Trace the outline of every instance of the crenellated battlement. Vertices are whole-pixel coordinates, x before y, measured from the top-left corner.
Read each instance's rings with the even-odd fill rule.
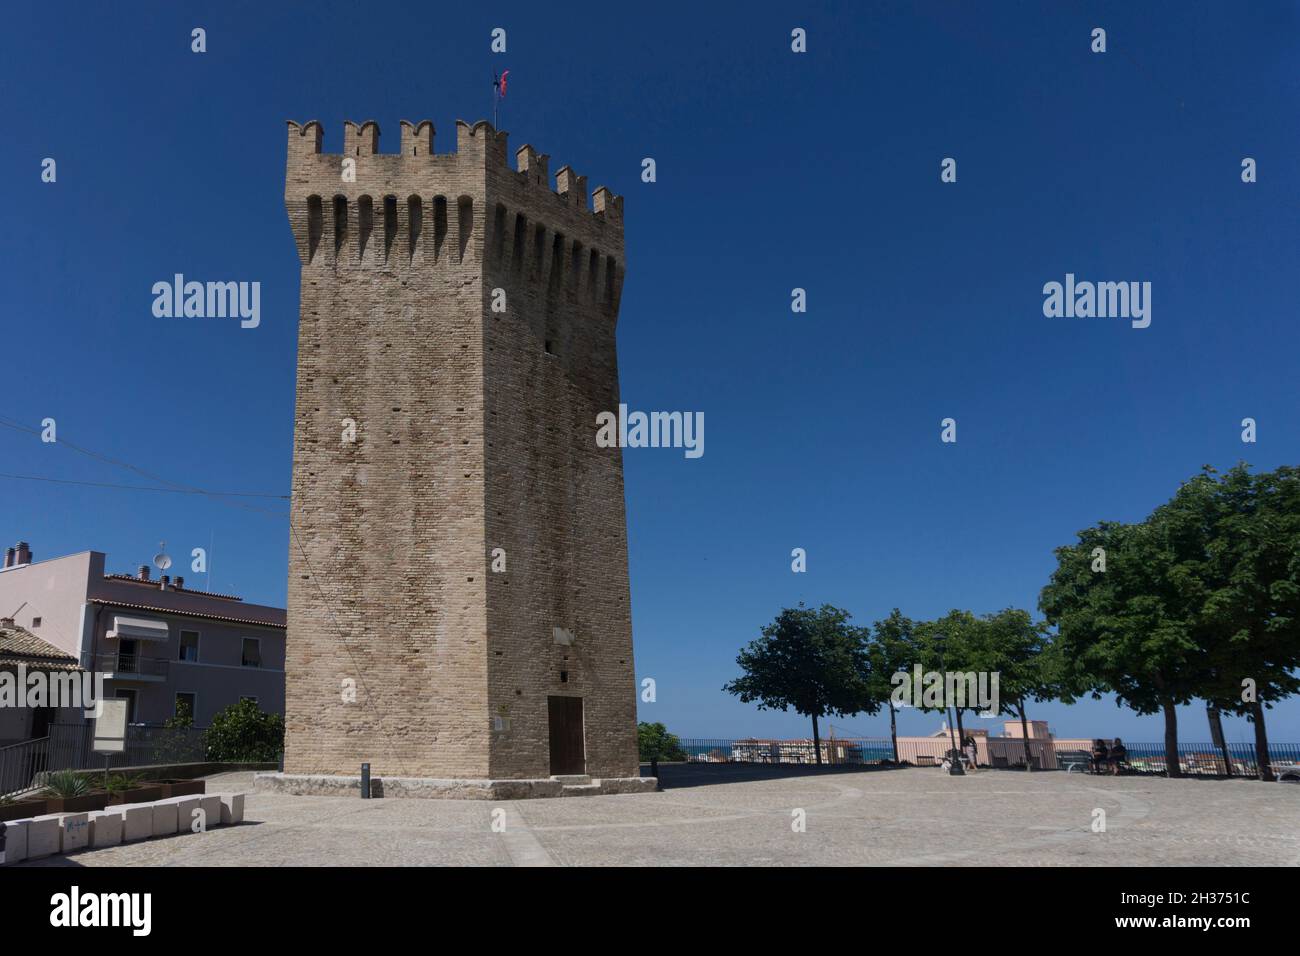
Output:
[[[588,213],[599,226],[613,227],[622,235],[622,197],[599,185],[589,196],[586,177],[578,175],[568,164],[557,169],[553,184],[548,181],[549,155],[539,153],[528,143],[516,150],[514,171],[508,165],[508,132],[496,130],[489,121],[456,122],[456,151],[447,153],[435,153],[435,126],[430,120],[400,121],[400,150],[397,154],[380,153],[380,125],[371,119],[360,123],[345,121],[342,153],[323,154],[323,126],[313,119],[301,125],[288,120],[288,137],[286,198],[303,198],[302,187],[318,187],[321,197],[360,194],[360,189],[379,195],[423,194],[445,183],[428,178],[430,173],[510,173],[517,182],[529,186],[537,202]],[[343,179],[343,160],[352,159],[355,183]],[[539,206],[531,211],[540,216],[547,208]]]

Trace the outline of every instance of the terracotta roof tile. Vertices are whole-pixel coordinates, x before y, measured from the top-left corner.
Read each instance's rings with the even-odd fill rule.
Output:
[[[92,599],[92,603],[110,607],[124,608],[149,611],[154,613],[175,615],[244,624],[249,624],[282,629],[286,628],[286,623],[243,617],[236,617],[220,615],[205,612],[184,610],[175,608],[125,602],[108,599],[97,598]]]
[[[0,665],[23,663],[30,666],[36,665],[59,670],[79,670],[78,659],[73,655],[64,652],[9,620],[0,620]]]

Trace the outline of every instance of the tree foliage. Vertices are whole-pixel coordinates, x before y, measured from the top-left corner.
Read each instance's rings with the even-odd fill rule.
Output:
[[[263,713],[253,701],[245,699],[224,709],[214,717],[204,736],[208,760],[224,762],[272,762],[278,760],[283,750],[284,726],[282,715]]]
[[[679,737],[669,732],[664,724],[658,722],[652,723],[643,721],[638,723],[639,760],[644,761],[656,760],[661,761],[685,761],[689,756],[681,746]]]

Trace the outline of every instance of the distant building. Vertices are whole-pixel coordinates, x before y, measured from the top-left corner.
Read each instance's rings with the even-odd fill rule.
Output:
[[[6,673],[16,687],[24,689],[19,680],[38,671],[47,674],[81,672],[77,658],[54,647],[15,623],[12,618],[0,618],[0,673]],[[49,706],[34,707],[18,706],[0,696],[0,747],[46,736],[51,722],[80,720],[82,712],[76,708],[57,709]]]
[[[284,713],[285,609],[246,603],[240,598],[186,588],[184,577],[151,579],[149,565],[141,565],[136,574],[105,574],[105,553],[88,551],[36,563],[26,542],[7,550],[0,574],[0,613],[59,654],[68,663],[105,676],[105,697],[127,699],[130,722],[158,724],[176,715],[179,707],[189,707],[195,726],[207,726],[217,712],[245,697],[253,699],[262,711]]]
[[[1025,766],[1025,737],[1019,720],[1009,720],[1004,722],[1004,735],[991,736],[986,728],[965,727],[965,736],[972,738],[975,744],[977,765],[999,767]],[[944,722],[940,729],[925,737],[898,737],[899,758],[903,762],[922,766],[938,764],[944,759],[955,738],[965,753],[964,741]],[[1057,769],[1056,750],[1046,721],[1028,721],[1028,747],[1031,761],[1040,769]]]
[[[819,746],[810,738],[785,740],[749,738],[732,742],[730,760],[738,762],[793,764],[817,764],[817,750],[821,749],[821,763],[864,763],[864,755],[861,742],[850,739],[820,739]],[[714,762],[709,754],[697,759],[706,762]]]

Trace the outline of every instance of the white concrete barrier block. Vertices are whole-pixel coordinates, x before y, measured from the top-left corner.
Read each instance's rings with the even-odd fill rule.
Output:
[[[206,794],[199,797],[201,808],[204,812],[205,829],[222,825],[222,800],[217,794]]]
[[[123,830],[122,839],[124,843],[149,838],[153,831],[153,805],[149,803],[137,803],[117,805],[109,808],[104,812],[115,813],[121,816],[123,820]]]
[[[197,795],[189,795],[180,797],[172,798],[176,802],[178,818],[178,830],[181,834],[196,832],[196,821],[197,813],[201,808],[201,798]]]
[[[152,836],[156,837],[174,835],[179,831],[178,798],[170,798],[154,802],[152,816]]]
[[[21,862],[27,858],[27,835],[29,820],[23,819],[5,822],[5,838],[4,861],[6,865]]]
[[[221,824],[237,824],[243,821],[244,813],[244,793],[223,793],[219,795],[221,803]]]
[[[89,841],[89,813],[78,813],[51,814],[58,822],[59,844],[59,851],[63,853],[70,853],[85,848]]]
[[[45,815],[27,819],[27,859],[36,859],[50,856],[58,853],[60,844],[59,819],[57,815]]]
[[[107,809],[102,811],[96,811],[89,814],[90,833],[89,838],[89,845],[94,848],[98,848],[118,845],[123,841],[124,820],[121,814],[112,810]]]

